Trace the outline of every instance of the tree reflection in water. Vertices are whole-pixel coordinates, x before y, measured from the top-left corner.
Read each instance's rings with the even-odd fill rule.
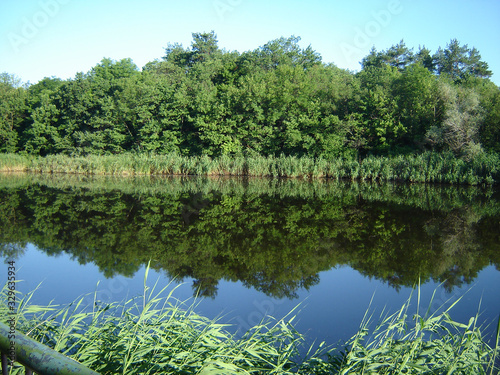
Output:
[[[276,298],[295,298],[301,288],[307,289],[319,283],[319,272],[346,265],[369,277],[384,281],[395,288],[431,280],[443,282],[448,290],[474,280],[479,271],[490,264],[500,265],[499,236],[500,207],[495,191],[464,187],[331,182],[321,181],[246,179],[129,178],[125,179],[73,177],[69,176],[53,178],[29,175],[0,176],[0,256],[22,256],[26,243],[33,243],[49,255],[67,252],[82,264],[95,263],[106,277],[117,275],[131,276],[150,260],[153,268],[177,279],[194,278],[193,293],[207,297],[216,297],[219,280],[241,281],[244,285]]]

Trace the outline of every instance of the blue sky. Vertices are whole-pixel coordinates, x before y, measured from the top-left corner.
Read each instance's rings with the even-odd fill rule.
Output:
[[[379,50],[385,49],[403,39],[409,48],[424,45],[434,53],[439,46],[445,47],[452,38],[478,49],[494,74],[492,80],[500,86],[500,0],[418,0],[359,0],[355,1],[317,0],[188,0],[182,1],[160,0],[0,0],[0,72],[13,73],[24,81],[36,82],[46,76],[55,76],[65,79],[73,77],[78,72],[86,72],[106,56],[116,60],[129,57],[141,68],[149,61],[163,57],[166,44],[178,42],[190,47],[193,32],[216,31],[221,49],[241,51],[253,50],[278,37],[300,36],[303,48],[309,45],[322,56],[324,62],[331,62],[342,68],[359,71],[359,62],[374,46]]]

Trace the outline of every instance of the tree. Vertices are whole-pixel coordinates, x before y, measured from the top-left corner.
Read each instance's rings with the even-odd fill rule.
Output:
[[[192,33],[193,41],[191,46],[193,54],[192,60],[195,62],[204,62],[213,58],[215,55],[220,53],[218,46],[218,42],[217,37],[214,31],[209,32],[211,33]]]
[[[60,152],[83,154],[97,154],[118,153],[131,149],[136,135],[129,121],[122,121],[127,110],[120,106],[119,100],[123,97],[123,92],[129,81],[137,79],[140,75],[134,63],[129,59],[114,61],[110,59],[104,59],[86,74],[80,73],[76,75],[75,79],[68,81],[60,87],[55,103],[60,112],[58,132],[60,136]]]
[[[371,66],[380,67],[386,64],[392,67],[396,68],[400,71],[402,71],[413,62],[414,58],[413,51],[406,46],[402,39],[398,44],[392,46],[385,51],[377,52],[374,46],[371,50],[369,55],[364,58],[361,63],[363,70]]]
[[[430,71],[432,73],[434,73],[436,69],[434,60],[430,50],[423,46],[424,47],[419,47],[419,51],[414,55],[414,61],[415,63],[419,63],[424,67]]]
[[[7,73],[2,73],[0,76],[0,152],[14,152],[18,150],[19,134],[24,121],[27,116],[26,110],[27,110],[26,102],[27,96],[25,88],[21,86],[21,81],[16,77]]]
[[[481,96],[481,104],[485,111],[485,115],[484,120],[480,129],[480,135],[481,143],[488,149],[500,153],[500,88],[488,81],[488,87]]]
[[[362,70],[366,69],[369,67],[381,67],[383,63],[382,55],[379,51],[378,53],[375,47],[372,47],[369,54],[362,59],[361,64]]]
[[[474,91],[479,95],[480,105],[483,110],[484,118],[479,129],[479,135],[481,144],[487,149],[497,152],[500,152],[500,88],[488,79],[486,79],[475,77],[467,77],[469,78],[462,83],[462,86]]]
[[[269,42],[253,52],[258,64],[262,67],[267,70],[276,68],[281,65],[301,66],[302,68],[306,69],[318,64],[321,62],[321,56],[309,46],[305,49],[301,49],[299,45],[301,38],[292,35],[291,37],[287,38],[282,37],[278,39]]]
[[[167,61],[177,66],[185,68],[186,72],[196,63],[202,63],[221,56],[222,52],[219,50],[217,37],[214,31],[207,33],[192,33],[193,40],[191,44],[191,49],[186,49],[180,44],[176,43],[172,44],[170,42],[165,50],[166,54],[163,58],[164,61]]]
[[[468,88],[464,88],[441,81],[439,83],[439,93],[441,100],[445,103],[445,109],[444,118],[442,124],[430,128],[427,133],[427,137],[431,144],[453,151],[456,155],[470,158],[480,151],[481,147],[479,141],[479,129],[484,117],[484,113],[480,105],[480,100],[479,96],[475,91]]]
[[[398,108],[396,98],[394,94],[394,86],[401,74],[395,67],[391,67],[387,65],[380,66],[382,67],[369,66],[356,75],[360,80],[358,110],[361,114],[363,125],[365,130],[356,132],[364,134],[367,139],[366,147],[377,152],[387,152],[392,147],[399,143],[401,137],[407,130],[401,122],[401,118],[398,115]]]
[[[437,110],[439,103],[439,99],[437,89],[437,78],[420,62],[411,65],[406,68],[395,82],[394,93],[397,99],[397,109],[403,125],[407,130],[405,137],[408,145],[422,145],[426,132],[431,126],[439,124],[441,119]]]
[[[121,120],[127,123],[135,135],[133,147],[134,150],[160,153],[181,152],[184,135],[182,131],[188,112],[185,76],[157,74],[145,71],[138,79],[129,82],[119,99],[119,113],[128,114]]]
[[[24,151],[44,155],[55,153],[78,154],[99,154],[120,153],[132,150],[158,153],[179,152],[185,155],[281,155],[320,157],[337,157],[358,154],[416,151],[428,146],[438,149],[449,149],[468,157],[483,144],[489,150],[499,150],[500,95],[498,87],[487,79],[492,74],[476,49],[463,46],[455,39],[433,55],[423,46],[415,53],[402,41],[380,52],[373,48],[363,60],[361,72],[355,74],[321,62],[321,56],[310,47],[301,48],[299,36],[275,39],[252,51],[242,53],[220,50],[215,32],[192,33],[192,43],[186,48],[178,44],[169,44],[162,59],[150,62],[140,72],[131,59],[113,60],[106,57],[90,70],[65,81],[55,78],[46,78],[28,88],[22,88],[19,80],[7,74],[1,75],[0,83],[0,152]]]
[[[57,91],[61,85],[65,82],[59,78],[55,77],[46,77],[33,85],[29,86],[28,90],[30,97],[30,104],[37,103],[38,98],[41,94],[46,92],[53,93]]]
[[[137,67],[130,58],[124,58],[119,61],[115,61],[109,58],[103,58],[101,62],[91,69],[88,75],[89,78],[97,81],[100,80],[111,82],[111,81],[116,80],[123,78],[128,78],[138,74],[139,72]]]
[[[28,100],[30,111],[29,121],[22,134],[22,148],[29,153],[44,155],[57,153],[61,151],[60,147],[61,139],[58,131],[59,121],[59,110],[56,104],[56,100],[60,87],[65,83],[61,79],[53,77],[50,78],[46,77],[28,88]]]
[[[61,141],[57,126],[59,117],[59,111],[54,103],[52,95],[48,92],[42,92],[37,98],[37,106],[31,109],[31,123],[24,133],[24,150],[30,153],[40,155],[54,154],[60,151],[60,145]]]
[[[437,74],[447,74],[455,81],[463,80],[468,76],[487,78],[491,77],[492,73],[488,68],[488,64],[482,61],[478,50],[474,48],[471,49],[466,45],[461,46],[457,39],[452,39],[445,49],[439,48],[435,55],[433,56]]]
[[[192,64],[192,58],[193,52],[183,48],[185,47],[178,43],[169,43],[165,49],[165,56],[163,56],[163,60],[172,64],[178,67],[182,67],[186,69]]]
[[[392,46],[384,52],[384,58],[386,62],[391,66],[396,68],[400,71],[402,71],[414,61],[414,57],[412,49],[407,48],[403,40],[402,40],[397,44]]]

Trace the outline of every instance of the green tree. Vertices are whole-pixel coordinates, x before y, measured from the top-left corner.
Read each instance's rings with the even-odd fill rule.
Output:
[[[452,151],[457,155],[470,158],[482,150],[479,141],[479,130],[484,117],[484,112],[480,105],[480,97],[474,90],[454,85],[440,80],[439,89],[439,94],[444,104],[445,102],[443,122],[440,125],[431,127],[427,132],[427,136],[431,143],[439,147],[443,147]]]
[[[18,151],[19,134],[22,130],[23,123],[27,115],[27,107],[26,103],[27,97],[26,89],[22,87],[20,79],[12,75],[3,72],[0,76],[0,152],[6,152],[10,153]]]
[[[402,123],[398,111],[398,104],[394,92],[394,87],[401,74],[396,68],[387,65],[379,66],[369,66],[361,71],[357,76],[360,81],[358,110],[362,115],[363,125],[365,129],[363,132],[367,140],[365,148],[377,152],[386,152],[400,142],[402,136],[408,131]]]
[[[30,153],[44,155],[56,153],[60,151],[60,147],[61,139],[58,131],[59,121],[59,109],[57,108],[55,100],[59,89],[64,83],[62,80],[54,77],[50,78],[46,77],[37,83],[29,87],[28,91],[30,112],[30,120],[24,130],[22,135],[23,149]]]
[[[233,151],[229,145],[233,142],[235,129],[231,129],[225,119],[226,115],[229,113],[220,97],[219,85],[217,82],[217,78],[222,68],[222,62],[220,58],[213,59],[195,63],[190,70],[187,78],[188,112],[189,110],[188,121],[186,125],[187,135],[186,141],[191,151],[196,154],[220,155],[224,150],[229,151]]]
[[[219,50],[217,37],[214,31],[209,32],[199,33],[192,33],[193,40],[191,44],[191,49],[185,49],[181,44],[175,43],[169,43],[165,50],[165,55],[162,59],[177,66],[182,67],[187,69],[192,67],[196,63],[202,63],[221,56],[222,51]]]
[[[371,50],[369,55],[364,58],[361,63],[363,70],[371,66],[380,67],[385,64],[386,64],[399,70],[402,71],[414,61],[415,57],[412,50],[408,48],[402,39],[398,44],[392,46],[385,51],[377,52],[374,46]]]
[[[207,33],[192,33],[193,41],[191,47],[193,54],[192,58],[193,62],[204,62],[213,59],[216,55],[220,55],[221,51],[219,50],[217,37],[214,31]]]
[[[118,100],[129,80],[135,79],[140,73],[130,59],[124,59],[117,62],[108,59],[104,59],[86,74],[78,74],[74,80],[69,81],[61,87],[57,101],[57,106],[60,112],[60,127],[59,131],[62,141],[62,148],[66,153],[88,154],[119,153],[129,149],[134,141],[135,135],[129,123],[122,121],[122,112],[118,109],[119,105]]]
[[[185,85],[183,80],[178,81],[172,76],[150,74],[144,72],[137,79],[129,82],[127,88],[119,99],[119,111],[128,116],[121,121],[126,121],[136,136],[133,148],[139,151],[146,151],[160,153],[181,152],[181,144],[183,139],[182,130],[184,119],[187,115]]]
[[[490,81],[484,81],[484,86],[479,89],[480,93],[480,99],[481,105],[484,110],[484,118],[480,128],[480,140],[482,145],[486,148],[495,152],[500,153],[500,88]]]
[[[291,37],[287,38],[282,37],[267,43],[253,52],[254,55],[260,66],[267,70],[276,68],[281,65],[285,65],[300,66],[306,69],[318,64],[321,63],[321,56],[309,46],[305,49],[302,49],[299,45],[301,38],[292,35]]]
[[[36,107],[31,109],[31,118],[32,122],[25,132],[24,136],[26,137],[24,148],[29,153],[40,155],[54,154],[60,151],[59,146],[61,141],[57,126],[59,115],[59,111],[53,101],[53,99],[49,93],[45,92],[37,97],[38,102]]]
[[[439,48],[433,57],[436,68],[436,72],[439,74],[447,74],[455,81],[461,80],[470,75],[477,77],[487,78],[491,77],[492,73],[489,69],[487,63],[481,60],[481,56],[476,48],[469,49],[468,45],[461,45],[457,39],[452,39],[447,45],[445,49]]]
[[[424,47],[419,47],[419,51],[414,55],[414,61],[415,63],[419,63],[424,67],[430,71],[428,72],[434,73],[436,69],[435,62],[430,50],[423,46]]]
[[[470,76],[461,83],[461,86],[475,92],[479,95],[480,106],[482,109],[484,117],[479,129],[479,138],[482,146],[491,151],[500,152],[500,88],[488,79]]]
[[[35,105],[39,102],[38,98],[44,93],[54,93],[63,85],[64,81],[59,78],[55,77],[46,77],[41,80],[35,84],[31,85],[28,89],[30,97],[30,102],[31,106]]]
[[[405,135],[406,143],[411,146],[421,148],[423,144],[427,130],[432,126],[437,126],[441,121],[438,110],[439,102],[437,79],[422,63],[418,62],[406,67],[399,78],[395,82],[394,90],[398,103],[398,110],[401,122],[407,131]]]
[[[190,51],[185,49],[181,44],[177,43],[169,43],[165,49],[165,55],[163,56],[163,60],[168,62],[176,66],[185,68],[190,67],[193,53]]]

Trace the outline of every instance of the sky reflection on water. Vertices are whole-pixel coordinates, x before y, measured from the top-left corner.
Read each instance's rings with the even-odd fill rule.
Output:
[[[245,287],[241,282],[220,281],[217,298],[200,298],[196,311],[210,318],[220,317],[222,322],[232,324],[231,331],[245,330],[258,323],[268,314],[279,319],[299,305],[293,315],[297,315],[294,326],[310,341],[336,343],[345,341],[355,333],[368,309],[373,312],[374,322],[385,311],[391,313],[399,309],[412,293],[412,289],[407,287],[397,290],[380,281],[367,278],[346,265],[320,273],[320,282],[308,291],[300,290],[296,299],[276,299],[254,289]],[[133,277],[118,276],[106,279],[94,264],[80,265],[67,254],[49,256],[32,244],[28,244],[25,254],[16,261],[18,285],[18,290],[25,294],[38,286],[31,303],[44,305],[50,302],[57,304],[67,304],[84,296],[85,302],[92,305],[95,291],[102,304],[121,301],[143,295],[145,267],[141,268]],[[436,283],[430,282],[421,286],[422,307],[421,314],[428,307],[431,296],[436,291],[434,301],[431,306],[432,311],[443,305],[448,306],[459,298],[463,298],[452,310],[451,315],[456,321],[467,322],[471,316],[475,316],[479,307],[481,324],[493,324],[500,311],[500,273],[492,265],[482,270],[473,284],[454,289],[450,294]],[[186,279],[181,284],[171,280],[161,272],[150,270],[147,283],[151,289],[157,281],[157,292],[170,284],[164,295],[177,286],[173,296],[182,301],[193,301],[192,279]]]

